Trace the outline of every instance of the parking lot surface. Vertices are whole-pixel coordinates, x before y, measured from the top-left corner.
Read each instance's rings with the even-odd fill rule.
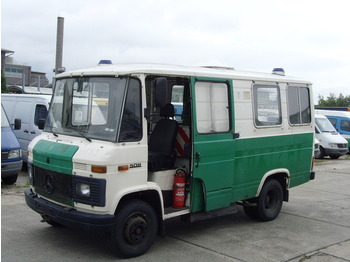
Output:
[[[167,237],[158,237],[152,247],[145,255],[135,258],[128,261],[219,261],[256,261],[301,261],[305,262],[324,261],[350,261],[350,157],[346,156],[336,160],[326,159],[321,161],[317,161],[315,167],[316,179],[298,187],[290,189],[290,199],[288,203],[284,203],[281,213],[276,220],[269,222],[260,222],[249,219],[240,207],[236,214],[190,224],[183,223],[178,218],[167,222]],[[28,186],[26,174],[23,170],[15,186],[2,186],[1,193],[1,261],[40,261],[60,262],[67,261],[123,261],[111,251],[108,235],[91,232],[77,231],[64,227],[56,228],[40,222],[40,216],[25,205],[23,190]]]

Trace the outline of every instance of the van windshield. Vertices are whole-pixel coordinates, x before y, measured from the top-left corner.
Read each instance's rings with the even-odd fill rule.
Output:
[[[1,127],[10,127],[6,114],[1,104]]]
[[[79,77],[75,78],[68,78],[56,80],[54,92],[44,131],[60,134],[85,137],[87,140],[96,139],[111,141],[115,141],[117,138],[122,108],[126,87],[128,82],[128,78],[104,77]]]
[[[327,118],[315,118],[316,124],[322,133],[323,132],[337,132],[333,125],[331,123]]]

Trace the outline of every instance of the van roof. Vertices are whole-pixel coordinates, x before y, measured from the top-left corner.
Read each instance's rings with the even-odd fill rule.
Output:
[[[43,99],[47,101],[50,101],[52,95],[48,94],[3,94],[5,93],[1,94],[1,97],[12,97],[29,98],[39,98]]]
[[[315,118],[320,118],[327,119],[327,117],[323,115],[317,114],[315,114]]]
[[[160,64],[151,64],[140,63],[136,64],[120,64],[102,65],[94,67],[71,71],[59,74],[54,77],[59,78],[63,78],[77,76],[105,76],[110,75],[114,76],[119,75],[142,74],[150,74],[167,76],[193,76],[225,78],[234,79],[251,80],[272,81],[296,83],[311,84],[311,82],[298,78],[294,77],[279,75],[271,73],[265,73],[242,71],[237,71],[232,68],[222,67],[209,67],[187,66]]]
[[[332,116],[345,117],[350,118],[350,112],[346,111],[327,110],[319,109],[314,111],[318,113],[317,114],[325,115],[328,116]]]

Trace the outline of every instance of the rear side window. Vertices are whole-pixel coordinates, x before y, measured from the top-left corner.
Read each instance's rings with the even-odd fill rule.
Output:
[[[255,124],[257,127],[268,126],[272,126],[281,125],[282,121],[281,112],[281,107],[280,90],[278,86],[276,85],[254,84],[253,86],[254,104],[253,102],[254,112],[254,116]]]
[[[37,105],[36,106],[34,119],[34,123],[37,127],[39,123],[39,121],[40,119],[45,120],[47,115],[47,109],[45,105],[41,105],[39,104]]]
[[[342,120],[341,123],[341,130],[345,131],[350,132],[350,121],[348,120]]]
[[[290,124],[294,125],[297,124],[306,124],[311,122],[310,96],[309,92],[309,88],[305,87],[295,86],[288,86],[287,91],[288,89],[288,104],[289,120]]]

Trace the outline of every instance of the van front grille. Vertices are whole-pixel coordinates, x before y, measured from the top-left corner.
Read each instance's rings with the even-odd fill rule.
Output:
[[[34,175],[33,180],[34,187],[36,192],[44,196],[56,201],[69,205],[73,205],[72,198],[72,175],[69,175],[48,170],[34,166],[33,175]]]

